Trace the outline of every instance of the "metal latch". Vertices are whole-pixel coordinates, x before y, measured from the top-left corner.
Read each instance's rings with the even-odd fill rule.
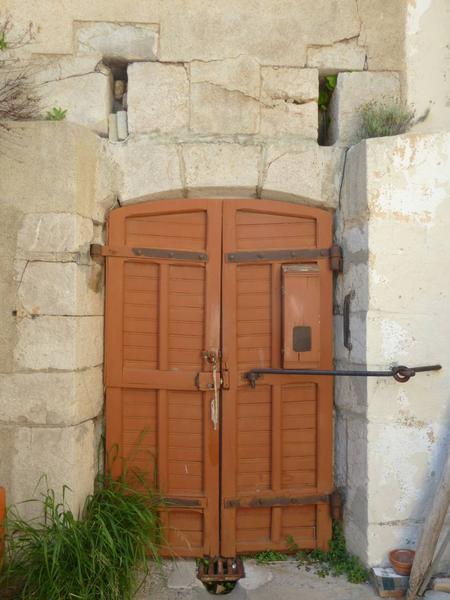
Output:
[[[209,391],[214,390],[214,380],[212,371],[205,372],[200,372],[196,374],[195,380],[195,384],[199,391]],[[220,373],[216,373],[215,375],[216,379],[216,384],[219,388],[221,384]]]

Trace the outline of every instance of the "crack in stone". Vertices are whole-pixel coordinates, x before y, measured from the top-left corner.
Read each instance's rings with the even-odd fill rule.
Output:
[[[183,192],[183,197],[187,199],[188,193],[188,189],[186,177],[186,166],[183,151],[183,144],[176,144],[176,150],[179,162],[180,176]]]
[[[247,98],[260,102],[260,98],[244,92],[240,90],[228,87],[224,85],[216,83],[206,80],[202,80],[198,81],[193,81],[191,85],[202,84],[207,84],[218,88],[233,94],[233,93],[238,94]]]
[[[342,169],[342,173],[339,187],[338,200],[338,206],[340,210],[341,208],[341,203],[342,193],[345,176],[345,172],[347,160],[348,150],[349,152],[350,147],[346,147],[344,151],[343,164]]]

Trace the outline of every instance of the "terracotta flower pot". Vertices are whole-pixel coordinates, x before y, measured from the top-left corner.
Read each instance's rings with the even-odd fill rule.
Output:
[[[389,552],[389,560],[393,568],[397,574],[407,576],[410,574],[415,554],[415,552],[411,550],[407,549],[395,549]]]

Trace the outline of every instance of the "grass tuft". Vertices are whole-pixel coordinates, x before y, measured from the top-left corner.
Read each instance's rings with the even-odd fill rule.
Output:
[[[361,134],[361,139],[398,135],[406,132],[411,128],[414,123],[415,111],[409,107],[397,102],[377,102],[373,101],[365,104],[360,107],[360,113],[362,117]]]
[[[299,551],[296,556],[300,566],[304,566],[307,570],[314,569],[318,576],[325,577],[329,575],[336,576],[345,575],[350,583],[362,583],[366,581],[368,577],[368,572],[358,558],[348,552],[342,527],[338,522],[333,522],[333,533],[332,538],[329,543],[329,548],[328,552],[320,550],[304,551]]]
[[[115,481],[110,476],[100,479],[94,493],[86,500],[80,519],[76,518],[67,506],[65,499],[67,489],[63,489],[63,500],[57,501],[54,490],[48,489],[38,502],[42,505],[43,518],[38,521],[26,522],[15,509],[10,510],[6,521],[7,549],[5,560],[0,573],[0,597],[20,600],[131,600],[148,571],[148,555],[158,559],[158,545],[160,541],[160,524],[157,510],[161,500],[143,482],[138,491],[126,482],[125,477]]]

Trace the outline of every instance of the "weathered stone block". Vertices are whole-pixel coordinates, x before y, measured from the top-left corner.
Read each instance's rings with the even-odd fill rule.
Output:
[[[106,68],[101,64],[102,58],[102,54],[98,53],[92,53],[92,54],[80,56],[72,55],[61,55],[51,56],[40,55],[33,59],[32,66],[33,81],[37,85],[72,77],[76,77],[102,71]]]
[[[232,91],[210,83],[192,83],[191,88],[191,104],[190,129],[196,133],[219,134],[252,134],[257,133],[259,129],[260,110],[259,101],[238,91]]]
[[[204,0],[191,0],[188,12],[184,0],[173,0],[161,4],[161,60],[168,61],[214,60],[241,55],[253,56],[262,64],[304,66],[307,46],[314,44],[330,44],[337,40],[356,36],[361,32],[356,3],[349,0],[342,0],[338,5],[328,0],[300,0],[294,3],[289,0],[279,0],[276,4],[276,9],[269,9],[266,0],[247,2],[240,0],[229,0],[225,6],[222,2],[212,5]]]
[[[90,73],[90,74],[53,81],[39,86],[38,92],[41,97],[42,116],[55,107],[67,110],[65,120],[87,126],[99,134],[107,135],[108,129],[108,115],[111,111],[112,103],[112,79],[110,74],[102,73]]]
[[[213,85],[219,86],[230,91],[237,91],[257,99],[260,97],[261,82],[260,69],[259,63],[253,58],[249,56],[239,56],[236,58],[205,62],[201,61],[194,61],[190,63],[190,79],[191,83],[209,83]]]
[[[102,369],[97,367],[74,372],[20,373],[0,375],[0,400],[2,407],[1,423],[5,424],[32,425],[71,426],[93,418],[101,413],[103,401],[103,392]]]
[[[360,140],[361,119],[360,110],[361,106],[371,101],[400,101],[400,81],[397,73],[377,72],[355,72],[353,73],[342,73],[338,75],[337,84],[330,103],[330,115],[329,140],[331,144],[352,145]]]
[[[126,203],[143,196],[150,196],[179,195],[183,187],[180,169],[180,163],[177,148],[174,144],[156,144],[149,138],[145,137],[129,138],[125,144],[115,145],[108,145],[108,151],[113,161],[116,181],[115,185],[120,201]]]
[[[17,369],[43,370],[48,369],[71,370],[96,366],[102,363],[103,355],[103,318],[94,316],[76,317],[42,316],[34,318],[25,318],[18,322],[17,329],[17,344],[14,351],[15,364]]]
[[[18,297],[24,310],[31,315],[103,315],[103,296],[94,286],[99,265],[82,266],[72,262],[63,263],[38,261],[40,262],[29,262],[24,269],[21,278],[21,282],[18,289]]]
[[[305,138],[317,139],[318,131],[318,107],[317,102],[310,102],[298,105],[298,104],[281,101],[271,108],[261,107],[261,134],[273,137],[283,136],[287,134],[299,136]]]
[[[169,132],[187,129],[189,114],[189,85],[186,70],[182,65],[155,63],[136,63],[128,66],[128,124],[130,133]]]
[[[318,126],[318,71],[314,69],[303,69],[284,67],[262,67],[261,72],[262,83],[261,90],[261,134],[273,137],[289,134],[298,135],[302,137],[316,139]]]
[[[409,8],[408,3],[397,0],[380,4],[371,0],[358,0],[358,10],[362,25],[359,40],[359,44],[367,46],[368,66],[369,70],[402,70],[404,66],[404,53],[406,13]]]
[[[291,102],[304,103],[312,101],[317,101],[319,84],[318,73],[318,69],[303,69],[287,67],[262,67],[261,72],[261,99],[262,103],[273,106],[280,102]]]
[[[98,165],[101,145],[99,136],[84,127],[67,122],[31,121],[7,123],[9,132],[5,132],[4,143],[8,145],[8,152],[0,155],[0,193],[2,207],[9,207],[24,214],[39,213],[74,213],[91,218],[97,213]]]
[[[260,156],[260,148],[256,146],[246,146],[228,143],[217,144],[204,143],[200,144],[186,144],[182,147],[185,169],[185,181],[190,195],[196,196],[213,192],[226,194],[237,193],[254,196],[257,188]]]
[[[18,256],[28,258],[34,255],[53,253],[77,252],[92,241],[93,235],[93,225],[92,220],[75,214],[63,213],[32,213],[24,215],[18,234],[17,245]]]
[[[87,53],[98,52],[108,59],[119,59],[125,61],[144,61],[157,60],[158,42],[158,24],[98,22],[77,22],[75,26],[75,51],[79,53]]]
[[[265,172],[262,188],[263,197],[273,197],[275,192],[278,198],[281,194],[288,199],[294,199],[319,206],[337,206],[339,183],[343,158],[343,154],[338,148],[322,147],[311,141],[305,141],[301,143],[289,145],[282,144],[269,146],[267,152]]]
[[[336,73],[344,71],[363,71],[366,59],[366,49],[358,44],[357,40],[349,40],[334,44],[330,46],[320,46],[308,48],[307,55],[307,63],[308,67],[313,67],[326,74]]]
[[[17,503],[33,498],[37,499],[49,488],[54,489],[57,498],[62,499],[63,487],[67,485],[66,500],[73,511],[77,514],[88,494],[92,492],[97,468],[96,464],[97,446],[93,420],[76,426],[63,428],[1,427],[0,432],[0,450],[2,457],[0,464],[0,479],[8,491],[8,502]],[[20,507],[21,515],[27,519],[42,515],[42,504],[27,502]]]

